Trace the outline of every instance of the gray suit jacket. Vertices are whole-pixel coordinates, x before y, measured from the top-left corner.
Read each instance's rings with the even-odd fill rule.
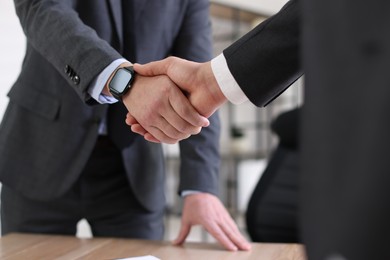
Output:
[[[211,34],[209,18],[208,0],[134,0],[134,10],[131,23],[123,19],[121,1],[91,1],[92,5],[85,7],[87,0],[78,1],[74,0],[42,1],[36,2],[15,0],[16,10],[27,38],[27,50],[20,75],[9,93],[10,101],[0,127],[0,178],[3,183],[29,197],[44,200],[64,194],[79,176],[95,144],[100,123],[107,113],[108,105],[94,105],[87,91],[92,81],[105,67],[128,51],[134,52],[136,59],[131,62],[143,63],[173,55],[196,61],[208,61],[211,57]],[[128,131],[122,136],[133,141],[121,149],[129,181],[137,197],[144,207],[150,210],[161,210],[164,206],[164,160],[161,145],[147,142],[140,137]],[[218,184],[219,152],[219,116],[212,116],[211,126],[203,130],[200,134],[180,143],[181,155],[181,173],[180,190],[187,189],[216,193]],[[123,32],[131,25],[137,42],[132,50],[128,50],[129,46],[125,45]],[[124,125],[122,116],[114,119],[108,118],[108,131],[112,139],[117,127]],[[90,7],[97,3],[101,8],[96,16],[91,15]],[[109,37],[116,45],[116,49],[100,37]],[[105,13],[107,20],[100,20]],[[94,27],[96,23],[96,31],[90,27],[86,23]]]

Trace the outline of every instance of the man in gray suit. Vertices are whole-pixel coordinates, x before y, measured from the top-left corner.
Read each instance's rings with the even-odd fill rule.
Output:
[[[21,72],[9,93],[10,101],[0,127],[0,178],[3,185],[1,196],[2,233],[25,232],[75,234],[77,222],[82,218],[87,218],[94,236],[108,236],[159,239],[163,238],[164,192],[164,159],[161,145],[148,142],[141,137],[130,132],[124,121],[128,109],[133,112],[152,109],[149,104],[159,96],[163,95],[188,102],[175,85],[165,75],[154,79],[138,76],[129,84],[124,85],[130,91],[117,93],[113,81],[122,69],[132,73],[131,62],[147,62],[163,58],[170,54],[196,61],[205,61],[211,58],[210,23],[208,17],[208,0],[135,0],[131,1],[91,0],[25,1],[15,0],[15,7],[27,39],[27,49]],[[180,244],[184,241],[192,225],[201,224],[223,245],[229,250],[248,249],[248,244],[217,197],[219,158],[219,121],[217,114],[209,119],[211,126],[200,133],[180,143],[181,159],[179,194],[185,196],[181,231],[176,243]],[[209,123],[206,118],[196,115],[187,121],[168,110],[160,110],[159,116],[169,122],[177,122],[181,127],[171,130],[172,137],[183,136],[183,129],[193,134],[198,133],[201,127]]]

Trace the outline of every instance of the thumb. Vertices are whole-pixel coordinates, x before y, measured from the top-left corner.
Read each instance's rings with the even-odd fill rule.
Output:
[[[142,65],[137,63],[133,64],[133,67],[136,72],[141,75],[146,76],[155,76],[160,75],[167,74],[168,62],[167,64],[166,60],[162,60],[160,61],[156,61],[148,63]]]
[[[174,245],[179,245],[183,244],[185,240],[189,234],[191,229],[191,225],[182,223],[180,231],[178,236],[173,242]]]

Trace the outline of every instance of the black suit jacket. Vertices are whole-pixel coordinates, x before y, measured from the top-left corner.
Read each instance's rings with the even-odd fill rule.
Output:
[[[266,104],[297,79],[302,72],[301,65],[305,68],[305,105],[302,112],[300,134],[302,156],[301,161],[301,208],[302,212],[301,225],[304,242],[307,246],[309,259],[390,259],[390,253],[388,249],[390,228],[390,193],[388,187],[390,180],[390,162],[389,158],[390,130],[389,116],[390,84],[389,70],[390,66],[390,1],[367,2],[350,0],[333,2],[322,0],[301,0],[299,6],[297,1],[291,1],[276,15],[224,51],[230,71],[245,93],[253,103],[259,106]],[[302,46],[302,58],[300,63],[299,46]]]
[[[128,57],[131,62],[143,63],[161,59],[169,55],[174,55],[197,61],[208,61],[211,57],[211,31],[209,19],[208,0],[173,0],[169,1],[149,0],[133,0],[134,10],[129,13],[122,9],[121,1],[111,0],[90,1],[90,5],[86,5],[87,0],[29,1],[20,1],[15,1],[16,10],[27,39],[27,50],[20,75],[8,94],[10,101],[0,127],[0,178],[3,184],[8,186],[31,198],[45,200],[61,195],[70,187],[79,176],[94,146],[102,119],[107,115],[108,105],[91,105],[91,98],[87,91],[93,79],[108,65],[114,60],[122,57],[122,53],[134,53],[135,60]],[[125,139],[128,134],[133,143],[121,148],[129,182],[137,198],[147,210],[160,210],[164,208],[164,159],[161,145],[147,142],[129,130],[119,138]],[[180,190],[185,189],[217,193],[219,158],[219,120],[217,115],[211,119],[211,126],[203,130],[200,134],[180,143],[181,155],[181,167]],[[124,125],[124,116],[113,119],[108,115],[108,131],[110,136],[119,127]],[[135,45],[125,45],[123,32],[132,29],[135,36]],[[100,8],[95,15],[90,15],[92,5]],[[124,19],[123,14],[132,15],[131,19]]]
[[[303,74],[300,62],[300,12],[298,4],[294,1],[289,1],[278,14],[270,18],[245,35],[229,47],[223,51],[225,57],[230,71],[250,101],[258,106],[265,106],[284,91]]]

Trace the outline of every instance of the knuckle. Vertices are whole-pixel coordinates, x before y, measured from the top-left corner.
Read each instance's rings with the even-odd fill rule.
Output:
[[[168,63],[170,63],[174,62],[175,58],[172,56],[170,56],[166,59]]]
[[[178,130],[181,134],[183,137],[189,134],[193,134],[196,130],[195,127],[192,126],[188,124],[184,123],[180,125]]]

